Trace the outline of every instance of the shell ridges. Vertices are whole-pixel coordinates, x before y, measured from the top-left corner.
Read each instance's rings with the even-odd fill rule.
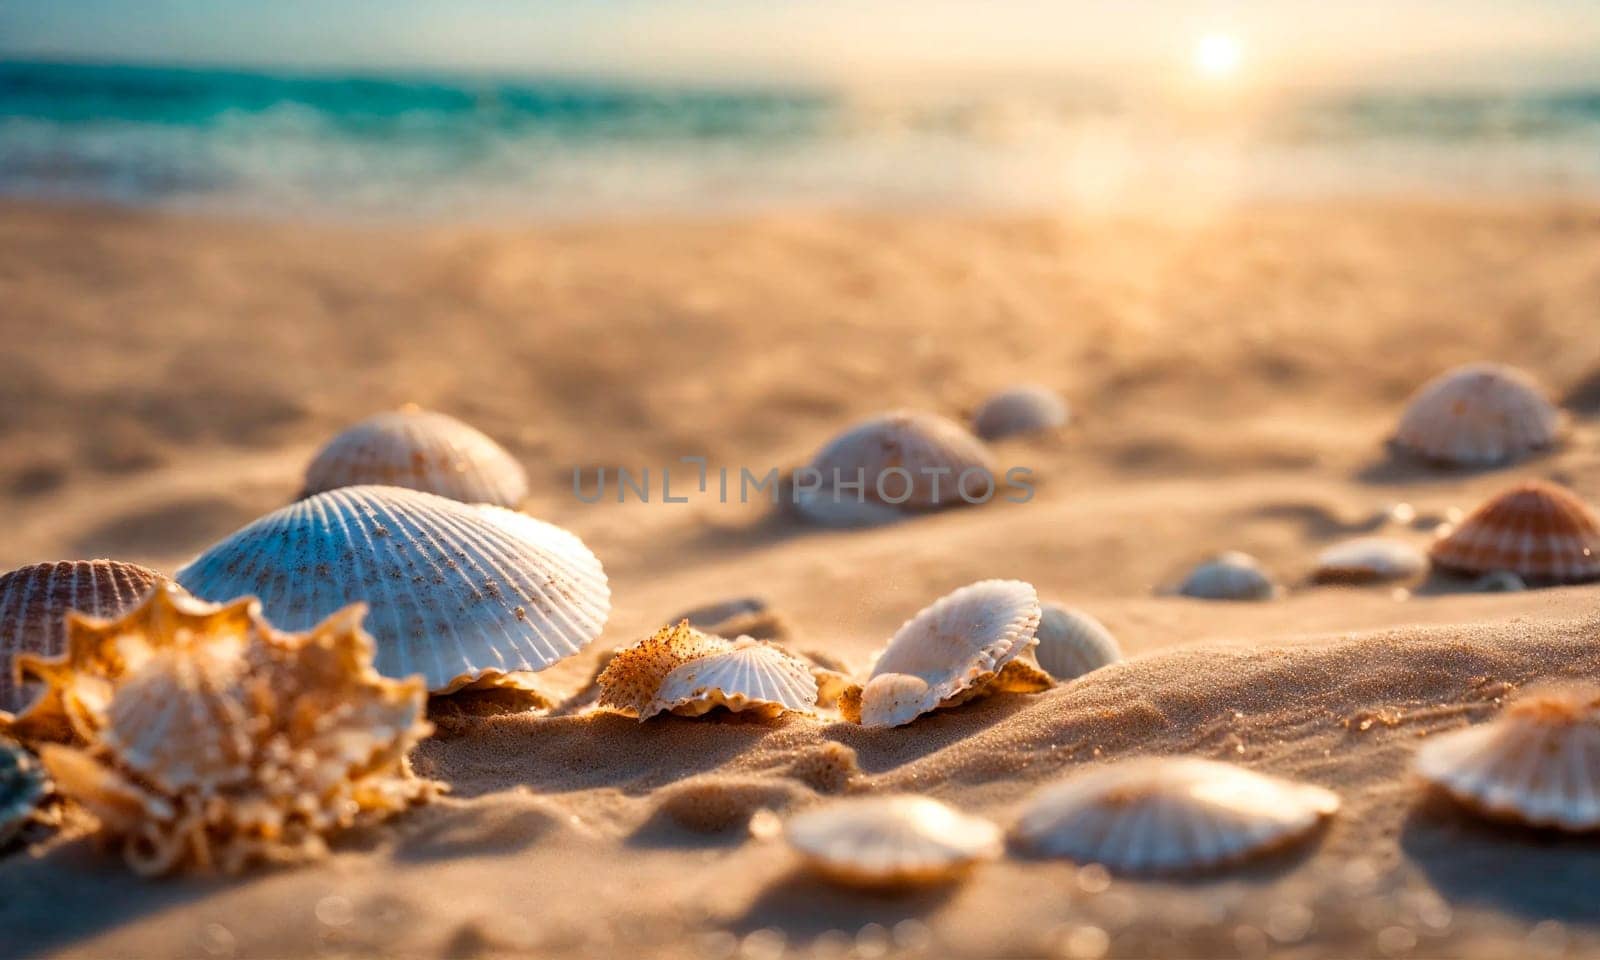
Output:
[[[525,471],[508,452],[486,435],[449,415],[408,406],[400,410],[378,414],[346,429],[327,443],[307,466],[303,494],[307,496],[342,487],[365,485],[388,485],[433,493],[466,503],[485,503],[515,508],[527,497],[528,486]]]

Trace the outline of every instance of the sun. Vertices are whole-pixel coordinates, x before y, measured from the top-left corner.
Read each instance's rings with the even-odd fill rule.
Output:
[[[1243,50],[1237,37],[1226,33],[1213,32],[1200,36],[1193,47],[1192,60],[1194,69],[1203,76],[1213,78],[1223,78],[1231,76],[1240,69]]]

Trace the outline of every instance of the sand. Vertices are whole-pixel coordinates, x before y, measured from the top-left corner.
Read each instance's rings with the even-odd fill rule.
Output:
[[[1360,589],[1305,586],[1315,552],[1344,536],[1377,531],[1425,543],[1435,523],[1521,477],[1557,478],[1600,500],[1600,211],[1585,207],[1348,202],[1247,208],[1186,220],[787,216],[731,221],[387,228],[250,222],[10,204],[0,217],[1,565],[104,554],[171,570],[211,542],[293,496],[316,444],[348,421],[408,400],[464,417],[501,440],[531,469],[531,512],[583,535],[611,574],[616,611],[596,649],[550,672],[555,696],[581,687],[602,648],[629,643],[683,609],[745,595],[765,597],[804,646],[865,662],[901,621],[946,590],[982,577],[1019,577],[1105,621],[1132,659],[1047,694],[989,698],[885,732],[809,718],[634,721],[610,715],[443,717],[416,766],[453,787],[449,799],[347,839],[326,864],[236,877],[138,881],[85,837],[65,837],[0,860],[0,954],[82,956],[748,956],[802,955],[1423,956],[1585,955],[1600,952],[1597,842],[1482,825],[1427,797],[1405,772],[1419,738],[1490,717],[1522,686],[1558,677],[1600,678],[1600,587],[1477,596],[1448,581]],[[1203,880],[1133,880],[1015,856],[980,869],[966,885],[896,898],[839,893],[800,876],[782,844],[751,838],[742,823],[753,809],[791,810],[854,791],[919,790],[1007,823],[1031,788],[1070,769],[1130,755],[1180,752],[1224,759],[1334,788],[1346,808],[1310,845]],[[999,444],[999,459],[1034,471],[1038,495],[867,530],[817,531],[772,516],[762,504],[581,502],[572,495],[572,466],[660,470],[686,454],[757,473],[793,465],[852,419],[902,404],[960,416],[994,389],[1025,381],[1061,389],[1075,410],[1064,432]],[[1563,450],[1501,471],[1443,472],[1391,459],[1382,443],[1410,389],[1445,366],[1490,357],[1537,374],[1574,415]],[[1216,604],[1161,595],[1192,561],[1224,547],[1251,550],[1291,588],[1271,604]]]

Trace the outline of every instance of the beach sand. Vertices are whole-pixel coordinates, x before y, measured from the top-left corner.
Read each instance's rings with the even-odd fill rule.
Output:
[[[1480,824],[1425,796],[1406,771],[1420,738],[1493,716],[1508,695],[1544,679],[1600,676],[1600,586],[1480,596],[1447,581],[1356,589],[1305,586],[1316,551],[1342,537],[1374,531],[1426,544],[1435,523],[1519,478],[1554,478],[1600,500],[1600,209],[1574,206],[1368,202],[1253,207],[1166,219],[775,216],[730,222],[394,227],[237,222],[162,214],[7,205],[0,216],[0,565],[106,555],[172,570],[214,540],[293,497],[315,446],[348,422],[409,400],[462,417],[503,442],[530,468],[529,512],[580,533],[610,573],[615,613],[596,648],[549,672],[555,694],[581,687],[601,650],[630,643],[682,610],[735,596],[759,595],[785,618],[799,647],[833,651],[862,666],[903,620],[947,590],[984,577],[1016,577],[1101,618],[1131,659],[1043,695],[994,697],[884,731],[812,719],[443,716],[416,767],[452,787],[446,800],[349,837],[325,864],[227,877],[139,881],[85,837],[65,837],[0,860],[0,955],[205,956],[884,956],[1576,956],[1600,953],[1600,841]],[[749,838],[741,817],[760,806],[788,812],[842,793],[912,789],[1007,823],[1032,788],[1066,771],[1120,757],[1166,752],[1214,757],[1332,787],[1346,805],[1322,835],[1287,854],[1199,879],[1137,880],[1012,856],[981,868],[962,886],[895,897],[836,892],[800,875],[782,843]],[[1033,470],[1037,494],[866,530],[816,531],[711,493],[661,503],[659,471],[688,455],[737,471],[792,467],[853,419],[902,405],[962,416],[993,390],[1019,382],[1059,388],[1075,410],[1065,431],[998,444],[1000,463]],[[1482,358],[1517,364],[1539,376],[1573,415],[1568,443],[1558,452],[1501,471],[1449,472],[1392,460],[1383,443],[1411,389],[1445,367]],[[1290,588],[1282,601],[1210,604],[1160,594],[1195,560],[1226,547],[1251,551]],[[572,467],[651,469],[652,503],[580,502]],[[672,493],[690,491],[695,467],[679,464]]]

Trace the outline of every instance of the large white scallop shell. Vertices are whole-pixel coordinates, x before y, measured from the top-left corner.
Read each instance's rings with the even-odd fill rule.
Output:
[[[1431,737],[1416,753],[1415,768],[1421,777],[1465,806],[1488,817],[1577,832],[1600,830],[1600,688],[1582,686],[1538,692],[1517,699],[1494,721]]]
[[[1075,774],[1042,789],[1027,801],[1015,830],[1021,842],[1040,855],[1064,857],[1125,872],[1175,872],[1219,865],[1284,846],[1304,837],[1340,807],[1338,795],[1320,787],[1288,781],[1224,763],[1192,757],[1147,757],[1118,762]]]
[[[151,588],[167,579],[160,574],[138,565],[108,560],[37,563],[0,575],[0,711],[18,711],[27,705],[37,691],[14,683],[13,660],[20,654],[54,656],[65,648],[65,617],[70,610],[94,616],[115,616],[136,605]]]
[[[525,471],[511,455],[487,435],[448,415],[409,406],[397,411],[381,413],[348,428],[325,444],[306,469],[304,496],[353,485],[385,485],[425,491],[467,503],[486,503],[515,508],[527,497],[528,487]]]
[[[1035,588],[1021,581],[985,580],[963,587],[935,601],[902,625],[878,658],[859,700],[859,722],[866,726],[900,726],[993,680],[1003,668],[1033,644],[1041,613]]]
[[[1042,604],[1040,621],[1036,634],[1038,642],[1033,651],[1035,659],[1042,668],[1057,680],[1070,680],[1122,659],[1122,652],[1115,638],[1105,626],[1086,612],[1052,603]]]
[[[1368,583],[1408,579],[1422,574],[1427,569],[1427,558],[1423,551],[1406,541],[1381,537],[1361,537],[1333,544],[1318,554],[1312,580],[1321,583]]]
[[[998,482],[993,458],[980,440],[954,421],[928,412],[897,411],[859,422],[829,442],[813,457],[806,470],[816,471],[814,478],[797,475],[794,489],[795,507],[808,518],[831,526],[863,525],[896,519],[906,512],[935,509],[993,497]],[[820,477],[820,485],[813,489],[804,481]],[[859,489],[840,485],[859,481],[863,484]]]
[[[49,779],[40,763],[27,751],[12,740],[0,737],[0,851],[4,848],[34,816],[37,808],[49,792]]]
[[[1020,386],[1000,391],[988,398],[973,415],[973,431],[984,440],[992,441],[1023,434],[1052,430],[1066,424],[1069,418],[1068,406],[1055,391],[1039,386]]]
[[[1562,427],[1562,416],[1533,378],[1518,369],[1502,365],[1484,363],[1464,365],[1441,374],[1424,384],[1411,398],[1396,431],[1395,444],[1429,460],[1458,465],[1479,466],[1509,462],[1555,444]]]
[[[1002,833],[992,822],[960,812],[932,798],[913,795],[890,795],[843,800],[793,816],[785,823],[785,837],[813,871],[833,882],[856,887],[891,888],[941,883],[957,879],[979,862],[998,858],[1002,850]]]
[[[641,719],[666,711],[688,716],[699,716],[719,706],[734,712],[751,711],[770,717],[786,711],[813,713],[817,702],[818,686],[808,665],[774,646],[745,637],[735,641],[732,649],[691,660],[676,667],[663,678],[649,707],[641,712]]]
[[[1255,558],[1240,551],[1227,551],[1196,567],[1179,587],[1179,592],[1185,596],[1201,599],[1239,601],[1252,601],[1269,600],[1277,595],[1277,586]]]
[[[368,603],[367,629],[378,639],[377,669],[392,678],[422,673],[431,692],[448,692],[482,679],[519,671],[536,671],[580,651],[600,635],[610,609],[608,584],[600,563],[576,535],[523,514],[488,505],[469,505],[431,494],[393,487],[359,486],[327,491],[269,514],[217,544],[178,572],[178,581],[198,597],[219,602],[254,594],[273,624],[289,630],[306,629],[351,602]]]

